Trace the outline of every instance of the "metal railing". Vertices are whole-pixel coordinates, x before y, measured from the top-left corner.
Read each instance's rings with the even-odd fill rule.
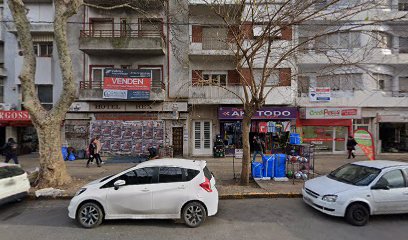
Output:
[[[124,37],[135,38],[145,37],[156,38],[164,38],[163,32],[162,31],[154,30],[80,30],[80,37],[85,38],[93,38],[91,37],[100,38],[126,38]]]
[[[194,86],[189,89],[189,96],[190,98],[199,99],[240,99],[236,96],[242,96],[242,86],[226,86],[222,87],[218,86]]]

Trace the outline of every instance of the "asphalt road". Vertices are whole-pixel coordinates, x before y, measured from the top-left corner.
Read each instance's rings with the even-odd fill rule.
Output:
[[[27,201],[0,206],[0,240],[23,240],[38,239],[42,240],[49,239],[55,240],[82,239],[88,240],[119,239],[175,239],[179,240],[186,239],[200,239],[223,240],[230,239],[237,240],[241,239],[286,240],[308,239],[319,240],[337,239],[341,240],[384,239],[407,239],[408,215],[377,216],[371,218],[369,224],[364,227],[356,227],[349,225],[340,218],[326,216],[303,204],[302,199],[253,199],[249,200],[225,200],[220,202],[219,213],[214,217],[210,217],[201,227],[194,229],[187,228],[182,223],[172,220],[132,220],[106,221],[99,227],[95,229],[82,229],[72,220],[67,217],[67,206],[69,202],[60,200]]]

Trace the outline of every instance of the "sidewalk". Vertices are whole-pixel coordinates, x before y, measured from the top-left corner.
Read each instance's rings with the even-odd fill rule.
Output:
[[[240,186],[239,183],[241,164],[240,160],[235,160],[235,180],[233,169],[233,157],[219,158],[205,157],[203,158],[192,158],[190,159],[206,160],[209,168],[213,173],[217,181],[217,188],[220,194],[221,199],[229,198],[270,197],[300,197],[301,190],[304,180],[296,180],[293,185],[291,178],[289,182],[276,182],[272,180],[260,180],[256,182],[251,180],[249,186]],[[89,168],[85,168],[86,162],[85,158],[73,161],[67,161],[66,164],[69,172],[73,179],[71,186],[65,189],[64,197],[71,198],[80,187],[93,180],[119,172],[135,165],[134,163],[107,163],[98,168],[95,163]],[[360,155],[353,159],[348,159],[343,155],[316,155],[314,163],[315,165],[315,177],[321,175],[327,174],[336,168],[344,164],[356,161],[367,160],[365,156]],[[22,167],[26,170],[32,170],[39,166],[38,154],[33,153],[28,155],[18,156]],[[408,161],[408,154],[387,154],[378,156],[377,159],[391,160]],[[256,161],[261,161],[260,156]]]

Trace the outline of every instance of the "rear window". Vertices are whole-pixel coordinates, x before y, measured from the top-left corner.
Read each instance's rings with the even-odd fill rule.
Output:
[[[24,174],[25,172],[21,168],[14,166],[7,166],[3,167],[0,167],[0,179],[12,177]]]
[[[212,179],[212,175],[211,171],[206,167],[208,166],[204,167],[204,169],[203,169],[205,177],[210,180]]]
[[[184,169],[185,179],[185,181],[190,181],[196,177],[199,173],[200,171],[192,169]]]
[[[181,168],[175,167],[160,167],[159,172],[159,183],[165,183],[178,182],[182,182],[183,180],[183,176]]]

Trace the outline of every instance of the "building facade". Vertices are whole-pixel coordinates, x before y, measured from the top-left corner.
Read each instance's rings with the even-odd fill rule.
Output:
[[[101,135],[105,154],[137,154],[145,152],[150,145],[172,146],[173,156],[212,156],[213,143],[217,135],[225,142],[227,154],[242,146],[241,131],[243,86],[240,78],[249,72],[245,65],[239,74],[236,70],[236,45],[231,40],[233,33],[208,5],[199,0],[171,1],[156,0],[147,5],[142,1],[134,6],[143,11],[136,11],[131,8],[120,8],[109,10],[85,6],[69,21],[68,37],[78,88],[77,97],[66,116],[62,130],[62,143],[77,149],[85,149],[90,138]],[[278,37],[274,41],[274,48],[280,49],[308,41],[299,47],[295,57],[278,65],[267,81],[266,90],[272,89],[263,107],[253,117],[250,136],[261,135],[266,142],[268,151],[274,149],[277,139],[295,131],[301,133],[303,141],[315,144],[322,153],[344,153],[346,149],[346,138],[356,129],[368,129],[373,135],[377,152],[408,152],[408,73],[406,69],[408,62],[408,36],[405,20],[395,21],[334,32],[318,38],[310,39],[316,31],[326,32],[328,25],[338,26],[336,19],[318,19],[307,24],[291,25],[279,30]],[[24,111],[24,102],[18,77],[22,64],[22,57],[7,1],[4,2],[2,30],[0,36],[0,99],[2,103],[1,115],[7,116],[0,119],[0,144],[10,137],[16,137],[19,142],[27,142],[25,152],[36,151],[35,131]],[[54,1],[24,1],[29,9],[29,18],[32,23],[32,32],[37,61],[36,85],[40,99],[45,108],[50,108],[58,99],[63,88],[53,34]],[[108,96],[105,75],[109,69],[117,69],[124,73],[149,71],[151,84],[147,96],[135,99],[113,98]],[[245,27],[239,30],[246,32],[245,42],[249,44],[259,37],[264,21],[248,22],[241,16],[237,16],[235,21]],[[392,0],[387,8],[371,9],[371,14],[390,16],[408,11],[406,0]],[[255,82],[259,81],[264,63],[260,61],[253,64]],[[338,51],[350,58],[350,64],[339,64],[333,61]],[[114,5],[113,1],[87,0],[91,4]],[[357,17],[349,22],[350,27],[361,19]],[[366,46],[371,46],[369,53],[361,53]],[[233,2],[224,8],[234,8]]]

